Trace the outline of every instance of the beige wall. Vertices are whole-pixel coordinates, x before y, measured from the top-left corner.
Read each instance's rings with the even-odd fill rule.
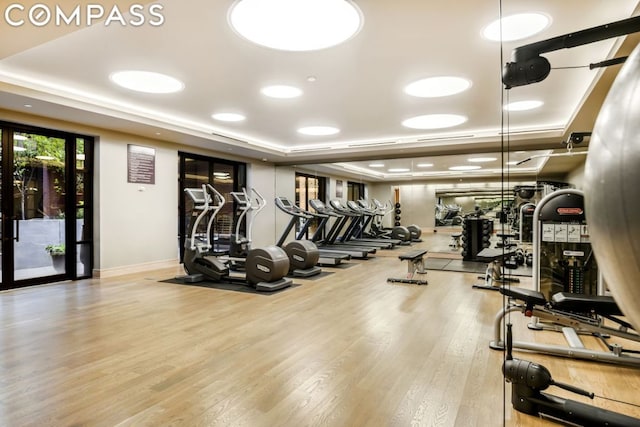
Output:
[[[584,190],[583,186],[584,178],[585,167],[585,163],[583,163],[572,171],[565,177],[565,181],[569,183],[574,185],[576,189]]]

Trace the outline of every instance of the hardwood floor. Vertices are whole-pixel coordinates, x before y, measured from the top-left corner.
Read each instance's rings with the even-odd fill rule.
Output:
[[[510,385],[504,385],[501,373],[503,354],[489,349],[494,317],[503,304],[500,293],[471,289],[477,274],[429,271],[427,286],[386,283],[387,277],[404,275],[407,265],[396,258],[402,248],[340,269],[324,268],[332,273],[316,280],[295,279],[301,286],[272,295],[251,294],[159,282],[174,277],[179,270],[172,269],[109,279],[68,282],[1,293],[0,426],[497,426],[544,426],[556,424],[514,412],[509,402]],[[519,352],[519,356],[547,366],[557,381],[564,381],[606,396],[640,404],[640,370]],[[516,339],[557,340],[554,333],[533,333],[526,328],[526,319],[518,313],[512,315]],[[640,417],[640,409],[596,399],[595,404]],[[422,247],[447,246],[448,235],[427,235]],[[554,388],[552,393],[585,402],[582,398]]]

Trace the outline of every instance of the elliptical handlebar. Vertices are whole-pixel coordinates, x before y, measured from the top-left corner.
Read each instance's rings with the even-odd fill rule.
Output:
[[[196,231],[201,220],[208,214],[210,215],[207,225],[206,235],[202,246],[201,244],[201,250],[208,250],[212,247],[210,239],[212,224],[217,214],[226,202],[223,196],[214,187],[209,184],[202,184],[201,189],[185,188],[185,193],[191,198],[194,203],[194,209],[203,211],[198,215],[191,228],[190,245],[191,250],[197,250],[195,242]]]

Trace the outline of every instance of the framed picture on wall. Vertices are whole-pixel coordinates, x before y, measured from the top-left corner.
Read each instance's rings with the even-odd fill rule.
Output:
[[[338,198],[342,198],[343,196],[343,181],[341,180],[336,180],[336,197]]]

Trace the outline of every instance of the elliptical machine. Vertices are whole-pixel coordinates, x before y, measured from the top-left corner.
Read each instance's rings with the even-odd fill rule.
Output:
[[[252,249],[245,245],[247,250],[246,257],[242,259],[245,271],[244,276],[231,272],[230,263],[238,258],[230,257],[221,257],[212,255],[211,234],[212,225],[216,215],[225,203],[224,197],[212,186],[208,184],[203,184],[201,189],[195,188],[186,188],[185,191],[194,203],[192,223],[185,244],[185,250],[183,264],[187,275],[177,278],[189,283],[196,283],[205,280],[211,280],[217,282],[229,282],[247,284],[259,291],[273,291],[292,286],[292,280],[285,277],[289,270],[289,258],[282,248],[275,246],[268,246],[264,248]],[[207,224],[205,233],[198,235],[198,226],[208,216]],[[250,222],[247,231],[251,230]]]
[[[295,205],[290,202],[288,198],[284,197],[275,197],[275,206],[285,213],[291,216],[290,221],[276,244],[278,246],[283,248],[289,257],[290,263],[290,273],[297,277],[310,277],[321,273],[322,269],[316,265],[320,259],[320,253],[316,244],[309,240],[296,239],[285,244],[287,237],[300,218],[307,220],[313,217],[305,213]]]

